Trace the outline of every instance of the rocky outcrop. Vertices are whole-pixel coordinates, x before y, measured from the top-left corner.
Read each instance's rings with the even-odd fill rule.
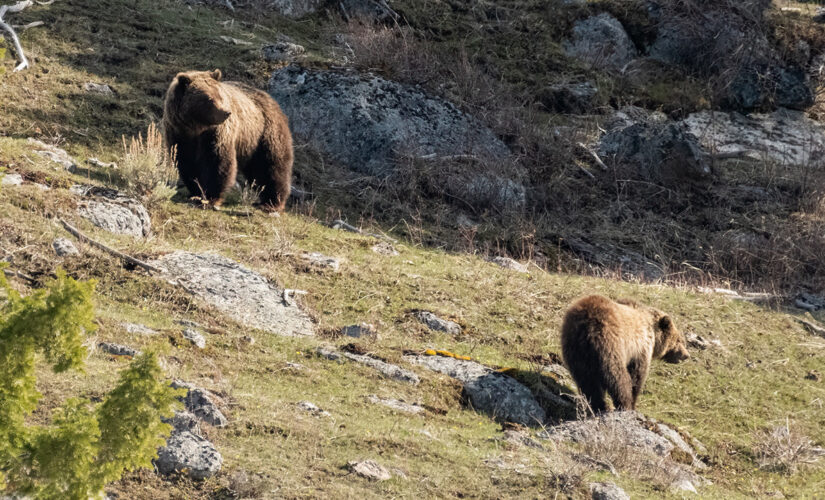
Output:
[[[589,66],[599,69],[620,70],[637,56],[637,50],[621,23],[609,14],[603,13],[575,23],[570,39],[564,41],[562,45],[567,56],[578,59]]]
[[[419,377],[414,373],[398,366],[370,356],[343,351],[339,351],[328,347],[319,347],[315,350],[319,356],[330,360],[342,362],[344,358],[372,368],[373,368],[385,377],[401,382],[417,385],[420,381]]]
[[[511,377],[495,371],[476,362],[443,356],[423,355],[408,355],[403,358],[407,361],[447,375],[461,382],[469,404],[476,410],[490,415],[497,420],[531,426],[543,425],[545,418],[545,413],[528,388]]]
[[[160,473],[166,475],[174,473],[183,473],[193,479],[200,480],[212,477],[220,471],[222,464],[222,457],[212,443],[201,437],[187,431],[173,433],[167,441],[166,446],[160,449],[155,464]]]
[[[446,333],[450,335],[460,335],[462,332],[462,328],[459,324],[452,321],[443,319],[431,312],[427,311],[417,311],[412,314],[417,320],[425,325],[430,329],[434,331],[438,331]]]
[[[269,83],[269,91],[289,117],[293,134],[353,171],[383,178],[394,178],[404,169],[421,169],[427,176],[438,175],[437,185],[448,194],[473,204],[491,204],[510,207],[524,205],[525,193],[517,172],[502,168],[510,154],[508,148],[485,126],[450,103],[427,94],[418,88],[389,81],[373,75],[348,72],[312,70],[293,65],[274,72]],[[470,166],[456,164],[463,161],[475,162]]]
[[[690,115],[680,123],[687,132],[696,137],[703,148],[710,153],[723,157],[743,157],[761,161],[767,160],[781,164],[804,165],[821,165],[825,163],[825,126],[809,118],[802,112],[781,109],[772,113],[743,115],[736,112],[703,111]]]
[[[708,156],[702,149],[696,136],[680,127],[679,124],[648,115],[639,117],[637,113],[619,111],[620,116],[611,118],[614,127],[601,138],[598,146],[599,154],[607,164],[626,171],[632,177],[665,184],[682,184],[688,182],[699,182],[709,179],[712,173],[711,163]]]
[[[295,336],[314,335],[314,326],[308,315],[293,303],[284,299],[284,292],[263,276],[223,256],[212,254],[199,254],[181,251],[176,251],[153,262],[153,265],[165,270],[164,277],[171,283],[182,287],[242,324],[278,335]]]
[[[83,197],[78,205],[78,214],[95,225],[112,233],[129,235],[140,238],[149,236],[151,232],[151,221],[148,211],[139,201],[113,189],[86,185],[74,185],[70,191]]]

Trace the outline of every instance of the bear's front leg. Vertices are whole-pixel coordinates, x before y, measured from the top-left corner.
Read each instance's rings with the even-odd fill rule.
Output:
[[[201,158],[200,173],[198,180],[202,196],[212,207],[217,208],[221,206],[227,193],[236,182],[237,164],[234,148],[213,148]]]

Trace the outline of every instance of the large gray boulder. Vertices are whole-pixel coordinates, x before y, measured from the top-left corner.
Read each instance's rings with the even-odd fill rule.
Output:
[[[474,409],[488,414],[499,421],[516,423],[529,426],[539,426],[545,422],[545,413],[528,388],[513,378],[498,372],[476,362],[438,355],[408,355],[403,358],[411,363],[423,366],[431,370],[445,374],[461,382],[468,400]]]
[[[94,225],[113,233],[128,235],[141,238],[151,235],[151,219],[147,210],[139,201],[113,189],[86,185],[75,185],[69,190],[82,197],[77,210],[80,216],[90,221]]]
[[[570,39],[564,41],[562,45],[566,55],[579,60],[595,69],[620,70],[639,55],[636,48],[621,23],[614,17],[607,13],[604,13],[576,22]]]
[[[400,168],[427,169],[427,176],[439,175],[437,183],[448,194],[473,204],[523,205],[526,189],[520,184],[518,172],[509,172],[504,168],[510,153],[504,143],[476,119],[461,111],[451,103],[427,94],[418,88],[386,80],[377,76],[350,72],[312,70],[292,65],[274,72],[269,83],[269,92],[279,103],[289,118],[293,134],[346,167],[358,173],[385,178],[399,174]],[[458,164],[469,160],[471,164]]]
[[[222,464],[222,457],[213,444],[201,437],[186,431],[173,433],[167,441],[166,446],[160,449],[155,464],[159,472],[164,475],[175,473],[184,473],[193,479],[200,480],[212,477],[220,471]]]
[[[177,251],[161,257],[152,264],[164,270],[164,277],[171,283],[179,286],[200,298],[235,320],[245,325],[275,334],[289,336],[314,335],[314,326],[309,316],[295,304],[286,299],[284,291],[260,274],[222,256],[214,254],[199,254],[181,251]]]
[[[677,123],[658,119],[643,118],[638,120],[631,120],[615,127],[601,138],[598,146],[599,154],[608,164],[612,164],[636,178],[665,184],[704,181],[711,177],[712,171],[710,159],[702,149],[696,137],[682,128]],[[619,113],[625,117],[630,113]]]
[[[680,123],[686,131],[697,137],[702,147],[708,152],[725,157],[743,157],[761,161],[766,160],[780,164],[821,166],[825,160],[825,126],[819,122],[809,118],[802,112],[780,109],[772,113],[744,115],[736,112],[702,111],[690,115]]]

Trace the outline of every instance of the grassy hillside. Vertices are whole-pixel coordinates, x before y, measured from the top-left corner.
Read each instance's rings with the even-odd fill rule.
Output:
[[[401,215],[406,207],[369,193],[349,202],[329,185],[348,177],[299,144],[296,168],[298,181],[316,192],[313,202],[292,204],[279,219],[236,205],[222,212],[199,210],[178,197],[150,205],[154,235],[145,242],[100,231],[74,214],[76,199],[64,189],[74,183],[118,184],[118,171],[88,166],[71,175],[35,153],[28,136],[58,144],[81,161],[93,156],[109,161],[121,160],[121,135],[134,136],[160,117],[162,95],[171,77],[181,69],[221,67],[228,77],[261,85],[272,68],[260,60],[257,47],[285,33],[309,49],[311,62],[329,64],[332,33],[345,27],[321,14],[297,22],[239,12],[232,23],[227,11],[185,5],[173,0],[81,0],[34,7],[13,19],[18,24],[42,19],[47,25],[23,32],[22,41],[35,65],[28,71],[0,75],[0,168],[53,187],[47,192],[30,183],[0,190],[0,256],[41,283],[61,266],[74,277],[97,280],[98,333],[90,342],[110,341],[162,352],[169,375],[202,385],[222,398],[229,428],[202,430],[225,456],[222,474],[203,483],[164,480],[150,471],[134,473],[109,488],[121,498],[430,498],[493,498],[586,497],[588,481],[615,480],[635,498],[679,498],[655,480],[655,471],[622,471],[618,478],[572,464],[564,446],[541,451],[503,441],[502,426],[462,405],[460,387],[451,379],[415,368],[423,380],[418,387],[381,379],[370,368],[328,361],[313,354],[318,345],[355,343],[366,351],[400,364],[403,350],[446,349],[490,365],[539,374],[542,359],[559,352],[558,330],[564,310],[576,296],[592,293],[635,298],[670,312],[682,329],[721,341],[722,347],[693,352],[691,361],[678,365],[655,364],[638,408],[646,414],[681,427],[707,445],[710,485],[700,490],[700,498],[820,497],[825,494],[825,470],[804,466],[796,475],[759,467],[757,452],[765,430],[785,424],[823,444],[825,382],[809,374],[824,371],[825,342],[804,330],[788,311],[732,300],[679,287],[647,285],[547,271],[531,265],[529,275],[503,269],[485,261],[471,242],[459,253],[461,241],[438,248],[452,227],[433,224],[436,216]],[[82,244],[79,258],[56,259],[50,246],[53,238],[67,235],[53,218],[65,216],[93,238],[145,260],[176,249],[218,252],[257,270],[284,287],[309,292],[299,300],[318,322],[318,338],[284,338],[245,328],[166,283]],[[34,418],[47,419],[50,409],[69,396],[97,396],[106,393],[127,361],[94,351],[83,374],[53,375],[44,368],[37,377],[46,400]],[[399,238],[397,257],[372,252],[376,239],[332,229],[323,223],[342,215]],[[456,338],[428,331],[409,315],[414,308],[431,310],[462,323],[465,333]],[[407,476],[373,484],[347,471],[347,461],[372,458]],[[204,351],[183,341],[175,320],[194,320],[210,330]],[[340,272],[308,270],[297,255],[314,250],[343,260]],[[373,394],[427,405],[423,415],[405,415],[366,401]],[[378,339],[342,339],[336,334],[342,326],[362,322],[377,325]],[[139,322],[162,332],[149,337],[126,333],[121,322]],[[82,90],[87,81],[110,84],[114,96],[99,96]],[[307,399],[332,415],[317,419],[294,405]],[[220,36],[252,41],[252,46],[228,44]],[[450,207],[423,204],[445,218]],[[513,234],[529,234],[529,227],[515,226]]]

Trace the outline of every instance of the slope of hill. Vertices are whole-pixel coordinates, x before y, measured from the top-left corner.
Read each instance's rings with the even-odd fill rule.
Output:
[[[691,361],[678,365],[654,364],[638,410],[704,443],[696,486],[699,498],[791,497],[816,498],[825,492],[825,472],[812,461],[822,444],[825,342],[801,325],[802,310],[787,308],[781,300],[753,303],[684,286],[632,282],[561,272],[585,267],[551,238],[607,220],[599,237],[649,254],[660,244],[664,261],[684,254],[665,250],[684,245],[707,217],[769,218],[780,228],[788,217],[811,221],[816,216],[791,209],[799,192],[771,204],[723,204],[718,200],[739,184],[716,181],[714,194],[667,191],[634,206],[621,187],[607,205],[598,200],[617,183],[555,166],[569,159],[598,173],[568,140],[543,144],[524,123],[569,127],[579,117],[506,106],[485,116],[490,97],[506,90],[513,100],[555,82],[541,79],[552,72],[593,75],[604,92],[602,105],[642,104],[661,108],[680,99],[696,103],[691,80],[676,89],[669,82],[639,84],[645,93],[618,87],[625,81],[577,66],[562,55],[561,43],[574,21],[604,7],[618,15],[625,2],[593,2],[552,15],[544,2],[503,2],[471,8],[464,2],[393,2],[409,27],[400,44],[432,44],[441,54],[461,45],[484,76],[465,88],[474,71],[452,64],[455,80],[446,80],[440,94],[477,116],[521,155],[539,158],[554,152],[544,179],[560,197],[528,215],[475,207],[462,215],[479,224],[456,225],[457,209],[437,193],[403,192],[417,183],[395,187],[348,172],[302,142],[297,143],[296,179],[315,196],[292,202],[283,216],[274,219],[238,201],[220,212],[199,209],[181,196],[145,201],[153,229],[147,238],[113,234],[93,225],[77,212],[91,200],[72,185],[123,186],[121,170],[89,163],[87,158],[123,162],[122,136],[135,136],[160,117],[162,95],[172,76],[182,69],[221,67],[229,77],[265,87],[272,71],[283,65],[262,60],[259,46],[287,37],[308,49],[302,64],[323,69],[345,63],[437,91],[444,63],[431,60],[432,74],[387,57],[382,68],[367,41],[384,29],[344,23],[333,9],[293,20],[239,4],[236,11],[169,0],[82,0],[32,7],[14,18],[16,25],[42,19],[46,24],[21,33],[33,68],[0,76],[0,167],[23,182],[5,182],[0,191],[0,251],[12,268],[33,279],[14,279],[21,291],[38,286],[60,267],[76,278],[97,280],[98,332],[89,347],[108,342],[161,352],[169,376],[209,389],[228,420],[224,427],[201,423],[200,432],[223,454],[222,472],[204,482],[142,470],[109,487],[118,498],[474,497],[478,498],[589,497],[589,483],[612,480],[636,498],[683,497],[664,458],[640,458],[605,428],[606,440],[597,445],[543,440],[541,432],[557,423],[550,418],[533,428],[513,426],[474,408],[458,380],[409,361],[433,349],[468,357],[524,384],[548,416],[558,409],[558,384],[570,382],[545,370],[558,363],[558,330],[565,307],[577,296],[592,293],[635,298],[672,313],[681,329],[719,343],[694,342]],[[250,327],[245,317],[75,239],[81,254],[56,258],[51,242],[67,233],[55,219],[63,217],[93,239],[147,262],[178,251],[222,254],[273,281],[287,308],[297,305],[312,317],[312,333],[295,337],[278,335],[277,327]],[[84,374],[37,373],[44,403],[34,418],[47,421],[50,409],[69,396],[96,397],[111,387],[126,359],[93,349]],[[365,353],[416,374],[419,384],[389,378],[349,358],[330,360],[316,350],[332,346],[340,352]],[[759,177],[782,194],[793,191],[788,171],[769,170],[766,163],[739,162],[722,177]],[[484,256],[518,249],[535,259],[524,272],[494,265]],[[347,465],[369,458],[387,469],[391,479],[370,482]],[[459,335],[429,329],[415,317],[421,309],[456,322]],[[70,172],[41,152],[53,144],[68,151],[78,165]],[[328,227],[338,217],[361,223],[382,238]],[[340,334],[343,326],[371,323],[378,334],[355,338]],[[184,328],[198,329],[207,342],[202,350],[183,337]],[[337,32],[362,42],[351,55],[335,41]],[[338,267],[307,263],[312,251],[338,259]],[[389,399],[416,405],[404,412],[375,402]],[[87,82],[110,85],[111,95],[83,90]],[[521,125],[518,137],[508,139],[501,131],[508,123]],[[698,214],[685,215],[702,196],[711,199]],[[821,310],[803,316],[810,322],[825,321]],[[141,324],[155,332],[143,335],[125,324]],[[794,289],[791,278],[767,277]],[[668,199],[672,211],[655,210]],[[582,127],[595,132],[595,120]]]

